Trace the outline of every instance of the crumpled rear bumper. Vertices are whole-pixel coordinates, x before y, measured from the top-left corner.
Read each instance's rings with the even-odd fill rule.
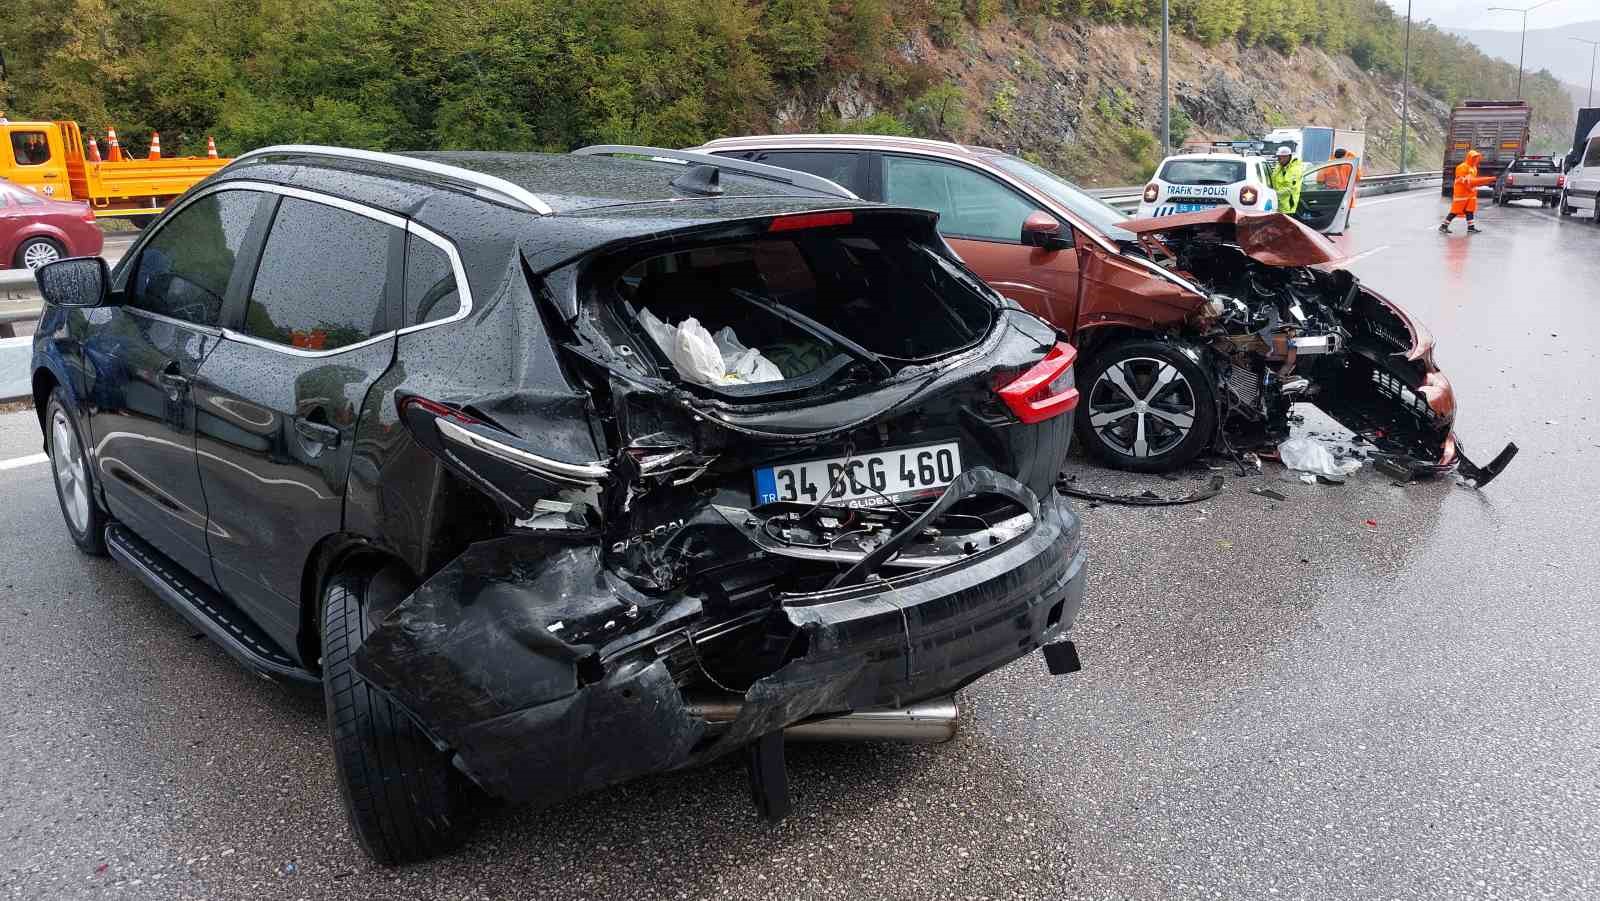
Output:
[[[553,548],[550,538],[509,538],[475,545],[394,610],[366,640],[356,663],[363,676],[406,708],[482,789],[499,798],[548,804],[614,783],[709,760],[797,722],[861,709],[902,706],[951,692],[1069,632],[1083,598],[1085,549],[1077,518],[1064,498],[1053,492],[1039,503],[1040,514],[1030,531],[994,550],[947,566],[802,596],[792,595],[758,627],[795,635],[783,664],[750,685],[735,721],[714,725],[694,714],[681,689],[715,630],[694,598],[643,605],[627,586],[601,570],[598,550],[581,544]],[[581,608],[583,622],[600,628],[585,641],[572,642],[588,624],[560,613]]]

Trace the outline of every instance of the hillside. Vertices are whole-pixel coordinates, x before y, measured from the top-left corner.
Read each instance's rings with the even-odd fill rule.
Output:
[[[383,149],[452,148],[564,150],[594,142],[689,146],[714,136],[775,130],[856,129],[979,141],[1033,156],[1088,184],[1142,180],[1160,154],[1153,137],[1160,106],[1155,0],[99,0],[13,0],[0,24],[9,80],[0,83],[0,106],[15,116],[77,119],[93,132],[117,126],[125,148],[140,154],[152,128],[161,131],[167,154],[198,153],[212,133],[225,155],[272,143],[313,142]],[[1275,124],[1332,124],[1368,132],[1368,172],[1388,171],[1397,163],[1401,23],[1381,0],[1174,0],[1174,136],[1193,139],[1249,136]],[[1512,97],[1516,69],[1425,23],[1412,32],[1413,165],[1434,166],[1447,105],[1465,97]],[[1552,149],[1570,138],[1571,103],[1550,75],[1529,75],[1524,93],[1535,105],[1537,145]]]

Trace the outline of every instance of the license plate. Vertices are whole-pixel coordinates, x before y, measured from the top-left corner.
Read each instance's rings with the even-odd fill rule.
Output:
[[[1194,203],[1176,203],[1163,205],[1156,208],[1154,216],[1159,217],[1214,209],[1216,204]]]
[[[824,501],[834,506],[863,507],[886,505],[932,494],[950,484],[961,471],[959,443],[951,443],[889,450],[761,468],[753,471],[756,504],[787,502],[815,504]]]

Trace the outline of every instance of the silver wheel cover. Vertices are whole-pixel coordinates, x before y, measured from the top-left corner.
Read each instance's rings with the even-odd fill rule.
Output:
[[[1105,369],[1090,389],[1087,407],[1080,415],[1086,415],[1093,431],[1104,445],[1115,452],[1134,458],[1151,458],[1170,452],[1183,442],[1194,426],[1197,410],[1196,394],[1186,377],[1172,363],[1156,358],[1134,357],[1120,360]]]
[[[90,502],[85,464],[81,448],[64,411],[58,408],[54,413],[51,430],[50,450],[54,476],[61,499],[64,513],[75,533],[84,534],[89,526]]]

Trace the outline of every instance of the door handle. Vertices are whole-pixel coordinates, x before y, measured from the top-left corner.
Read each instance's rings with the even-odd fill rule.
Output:
[[[173,392],[178,392],[187,390],[191,383],[190,377],[182,375],[176,360],[168,363],[158,376],[159,383]]]
[[[295,430],[306,441],[330,448],[337,447],[340,441],[340,431],[336,427],[299,416],[295,418]]]

